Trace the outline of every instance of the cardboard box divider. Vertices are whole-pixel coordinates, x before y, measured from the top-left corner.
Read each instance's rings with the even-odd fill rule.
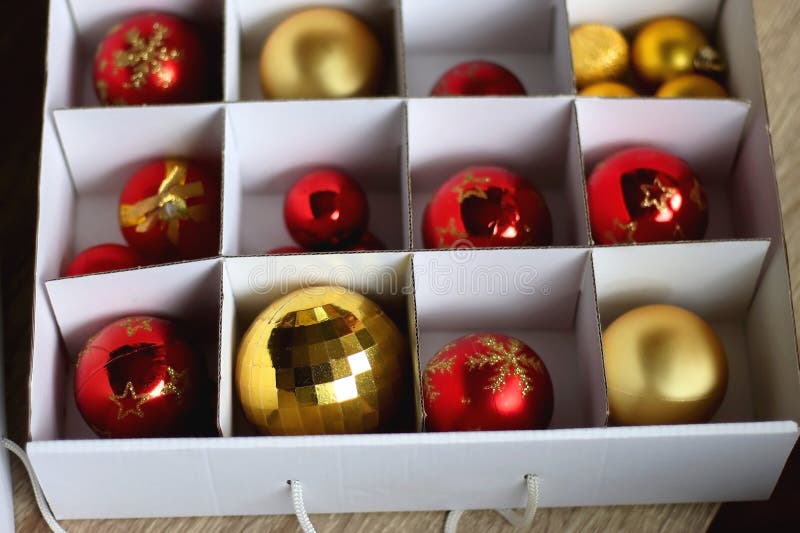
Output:
[[[524,503],[523,474],[536,473],[542,478],[542,506],[561,506],[759,499],[768,497],[798,436],[800,386],[791,299],[752,12],[747,2],[732,0],[649,2],[570,0],[502,0],[506,10],[487,11],[485,3],[345,0],[322,3],[351,8],[373,24],[391,46],[388,98],[326,102],[232,103],[257,98],[258,46],[279,17],[306,2],[286,0],[265,5],[249,0],[175,2],[174,11],[222,27],[224,104],[96,110],[60,109],[95,105],[88,80],[91,51],[106,22],[143,9],[164,9],[158,1],[52,0],[50,14],[37,243],[29,453],[52,508],[60,518],[74,518],[291,513],[286,478],[302,479],[310,512],[386,511],[520,506]],[[321,437],[253,437],[239,418],[231,368],[240,336],[254,315],[281,291],[300,285],[309,271],[318,284],[371,270],[377,274],[395,271],[399,286],[414,289],[383,298],[375,282],[355,275],[355,286],[391,309],[408,333],[418,429],[421,425],[419,371],[443,342],[474,328],[497,328],[529,340],[552,369],[558,397],[553,429],[538,431],[450,433],[419,432]],[[122,314],[149,312],[179,315],[203,322],[211,374],[218,374],[218,438],[102,440],[89,435],[71,399],[70,367],[84,336]],[[599,329],[631,306],[655,302],[676,302],[703,315],[721,336],[730,357],[731,381],[724,404],[712,423],[688,426],[605,427],[606,403]],[[71,279],[56,279],[78,248],[106,240],[122,242],[113,211],[126,175],[146,159],[173,155],[211,157],[223,173],[221,257]],[[731,101],[585,99],[574,97],[567,33],[569,25],[598,19],[629,29],[656,15],[678,13],[711,30],[730,65]],[[706,242],[591,248],[584,182],[596,162],[614,149],[633,144],[654,144],[673,151],[695,165],[707,187],[713,217]],[[556,247],[547,249],[420,251],[419,222],[426,194],[459,166],[490,163],[510,165],[543,188],[556,222]],[[294,172],[325,161],[349,168],[372,194],[385,191],[385,205],[373,206],[372,228],[398,252],[259,256],[263,249],[288,243],[276,207]],[[518,73],[534,94],[566,94],[540,98],[416,99],[458,55],[531,57]],[[465,292],[431,283],[435,262],[486,282]],[[270,210],[254,207],[259,197],[273,202]],[[85,498],[101,488],[104,498]]]

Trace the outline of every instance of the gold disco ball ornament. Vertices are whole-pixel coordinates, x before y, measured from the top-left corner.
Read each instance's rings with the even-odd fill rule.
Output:
[[[257,316],[245,334],[239,349],[235,372],[237,391],[246,417],[261,433],[269,435],[343,434],[375,431],[393,417],[404,395],[403,380],[407,353],[405,341],[396,326],[375,303],[363,296],[335,286],[301,288],[275,301]]]
[[[725,352],[719,339],[711,327],[697,315],[679,307],[668,305],[649,305],[624,313],[603,332],[603,347],[611,421],[616,425],[646,425],[702,423],[711,419],[721,404],[727,388],[728,368]]]
[[[318,7],[298,11],[284,20],[273,30],[264,43],[260,60],[260,76],[262,89],[265,97],[271,99],[321,99],[372,96],[378,92],[383,68],[383,56],[380,44],[372,30],[359,18],[344,10],[325,7]]]

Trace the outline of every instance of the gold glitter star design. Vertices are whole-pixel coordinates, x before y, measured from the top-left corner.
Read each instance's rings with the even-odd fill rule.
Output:
[[[126,333],[129,338],[139,330],[150,332],[152,332],[151,318],[140,319],[132,318],[127,318],[127,319],[117,322],[117,327],[126,328]]]
[[[698,180],[694,178],[694,184],[689,197],[692,202],[697,206],[700,211],[705,210],[707,207],[706,203],[703,197],[703,192],[700,184]]]
[[[640,185],[641,191],[645,194],[640,207],[655,207],[660,213],[669,212],[670,209],[669,202],[678,192],[677,188],[665,186],[661,181],[659,177],[655,177],[652,185],[644,184]]]
[[[107,103],[108,99],[108,83],[104,80],[97,80],[96,87],[99,99],[104,103]]]
[[[452,188],[450,192],[457,194],[458,203],[461,204],[466,198],[473,197],[484,199],[488,198],[486,192],[476,187],[478,185],[491,183],[491,178],[485,176],[481,177],[477,177],[471,172],[467,172],[460,183]]]
[[[496,372],[491,378],[489,384],[484,388],[495,393],[500,392],[504,387],[508,378],[513,375],[518,377],[523,397],[533,390],[533,384],[528,371],[534,371],[541,374],[543,370],[541,363],[538,359],[526,355],[522,342],[512,338],[507,345],[490,336],[483,336],[477,342],[487,348],[487,352],[472,354],[467,357],[466,365],[468,370],[480,369],[486,366],[492,366],[496,368]]]
[[[161,390],[163,395],[175,394],[178,403],[182,403],[183,395],[189,384],[188,379],[187,370],[180,372],[175,371],[172,367],[167,367],[167,371],[169,379]]]
[[[465,232],[460,232],[456,226],[455,219],[451,217],[448,222],[448,225],[444,227],[437,227],[436,231],[438,235],[438,243],[439,247],[443,247],[446,245],[445,236],[450,236],[456,239],[464,239],[468,238],[468,234]]]
[[[141,408],[150,398],[150,394],[137,394],[131,381],[128,381],[122,395],[109,394],[109,399],[118,406],[119,410],[117,416],[117,420],[121,420],[132,414],[140,418],[144,418],[144,413]]]
[[[434,373],[447,374],[452,373],[453,365],[455,361],[455,355],[444,356],[444,353],[453,345],[449,344],[440,351],[438,355],[433,358],[427,366],[423,376],[424,392],[429,403],[432,403],[440,394],[435,388],[431,382],[431,378]]]
[[[130,79],[124,84],[124,88],[131,88],[140,89],[147,84],[147,76],[151,73],[157,74],[165,89],[172,82],[160,73],[164,62],[181,58],[181,51],[174,48],[168,48],[164,42],[168,34],[168,29],[157,22],[153,24],[153,34],[148,38],[143,37],[139,30],[134,28],[126,33],[125,38],[127,49],[114,51],[114,66],[118,69],[131,68]]]
[[[634,221],[624,224],[618,219],[614,218],[613,228],[605,233],[606,238],[611,242],[615,244],[637,244],[633,236],[638,228],[638,223]],[[617,240],[615,233],[618,229],[622,230],[626,232],[625,240],[621,241],[621,242]]]
[[[97,337],[97,333],[89,338],[84,347],[79,353],[77,358],[76,365],[80,364],[81,359],[90,352]]]

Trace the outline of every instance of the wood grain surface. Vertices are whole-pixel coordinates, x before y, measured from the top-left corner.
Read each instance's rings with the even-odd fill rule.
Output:
[[[11,439],[23,443],[25,436],[30,328],[31,288],[35,206],[35,186],[37,177],[46,1],[37,0],[13,3],[11,21],[0,34],[0,53],[7,68],[3,77],[3,94],[5,123],[0,129],[0,251],[5,315],[7,400]],[[754,0],[774,147],[796,310],[800,308],[800,187],[797,180],[800,167],[799,105],[800,97],[800,2],[793,0]],[[719,506],[712,504],[546,509],[538,513],[532,531],[704,531],[711,525]],[[239,532],[278,532],[299,530],[294,516],[278,516],[106,521],[64,521],[65,528],[71,532]],[[751,525],[797,525],[800,467],[786,470],[776,493],[766,504],[726,504],[713,530],[741,529]],[[319,532],[388,532],[393,531],[440,532],[444,523],[444,512],[332,515],[312,516]],[[12,465],[17,530],[34,533],[48,531],[37,510],[29,483],[17,461]],[[510,530],[501,517],[490,511],[465,513],[459,531],[490,533]],[[798,464],[796,448],[792,464]],[[87,494],[87,498],[103,496]]]

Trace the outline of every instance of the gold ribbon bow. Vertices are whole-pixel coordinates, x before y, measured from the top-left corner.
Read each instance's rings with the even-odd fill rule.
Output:
[[[208,210],[205,204],[190,206],[185,202],[189,199],[199,197],[204,194],[204,188],[201,182],[186,183],[187,175],[187,165],[185,161],[179,160],[166,160],[165,165],[165,176],[158,188],[158,194],[139,201],[133,204],[120,204],[119,215],[121,227],[130,227],[135,226],[137,234],[149,231],[157,221],[161,221],[167,225],[167,236],[172,245],[177,245],[179,238],[179,228],[181,220],[191,220],[195,222],[201,222],[208,219]]]

